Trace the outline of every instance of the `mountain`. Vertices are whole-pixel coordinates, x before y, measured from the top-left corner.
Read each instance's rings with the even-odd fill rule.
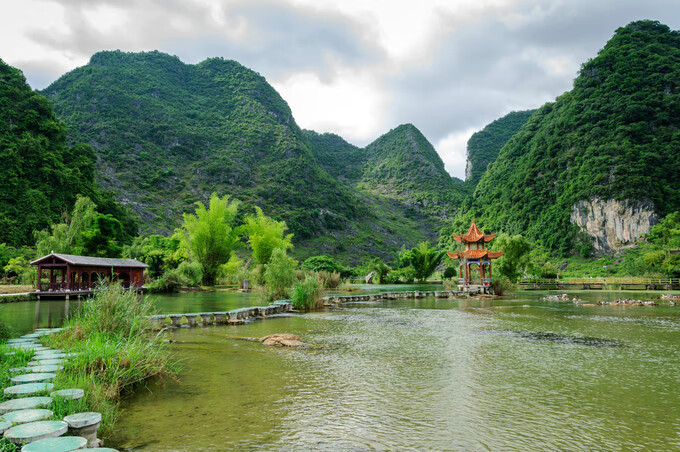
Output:
[[[486,170],[488,165],[494,162],[505,143],[524,125],[535,110],[528,110],[524,111],[514,111],[492,122],[479,131],[474,133],[467,142],[466,181],[475,187]]]
[[[66,143],[65,126],[56,117],[48,100],[30,88],[21,72],[0,60],[0,163],[0,178],[2,185],[0,192],[0,242],[16,246],[34,244],[33,231],[47,228],[52,223],[58,221],[64,212],[70,211],[78,194],[92,197],[95,193],[94,176],[94,152],[91,147],[77,143],[70,147]]]
[[[327,133],[319,134],[313,131],[304,131],[311,146],[312,152],[320,166],[336,178],[351,185],[358,191],[387,199],[402,205],[406,209],[416,210],[424,214],[444,218],[448,218],[451,213],[464,198],[465,188],[458,179],[451,177],[446,170],[443,162],[432,145],[413,124],[403,124],[391,130],[364,148],[360,148],[349,143],[339,136]]]
[[[195,65],[185,64],[176,57],[158,52],[134,53],[107,51],[94,54],[89,63],[66,74],[43,91],[53,104],[57,115],[67,124],[69,141],[89,143],[97,152],[97,177],[101,185],[115,192],[118,200],[133,209],[142,218],[142,231],[168,233],[179,225],[184,212],[193,211],[195,201],[207,201],[210,193],[229,194],[243,202],[243,212],[255,205],[261,206],[267,215],[286,221],[295,238],[297,254],[334,253],[347,263],[375,255],[390,258],[403,245],[411,246],[421,240],[436,238],[441,221],[430,211],[424,213],[401,200],[412,198],[399,187],[384,197],[360,186],[365,177],[367,164],[377,163],[378,156],[399,156],[402,151],[395,144],[375,145],[368,154],[336,136],[300,130],[287,104],[262,76],[234,61],[212,58]],[[436,164],[441,187],[453,187],[456,183],[444,177],[443,164],[429,144],[413,126],[405,126],[403,134],[412,157],[431,165]],[[419,205],[434,204],[427,199],[447,199],[452,196],[429,193],[414,184]],[[385,173],[385,185],[394,186],[391,173]],[[408,156],[400,156],[400,165],[407,166]],[[370,182],[383,183],[375,174]]]
[[[440,157],[434,148],[416,127],[411,124],[404,124],[388,132],[367,146],[364,151],[365,157],[360,185],[371,191],[423,207],[433,212],[439,209],[448,209],[461,202],[463,197],[463,186],[448,174]]]
[[[522,233],[542,243],[554,252],[561,254],[595,251],[601,253],[611,253],[631,244],[662,216],[680,208],[680,89],[680,34],[655,21],[637,21],[618,29],[597,56],[583,64],[571,90],[537,110],[501,150],[497,158],[482,177],[472,196],[466,200],[451,229],[443,232],[442,243],[452,230],[463,231],[473,217],[488,231]]]

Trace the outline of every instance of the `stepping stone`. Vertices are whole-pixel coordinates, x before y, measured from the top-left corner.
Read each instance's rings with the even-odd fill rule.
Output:
[[[9,397],[21,397],[38,394],[50,391],[53,389],[54,385],[51,383],[29,383],[25,384],[21,384],[9,387],[4,389],[4,394]]]
[[[42,361],[52,359],[64,359],[68,357],[67,354],[63,353],[46,353],[48,354],[43,354],[39,355],[35,354],[33,357],[34,362],[35,361]]]
[[[32,361],[27,364],[30,367],[41,365],[59,365],[64,363],[66,359],[62,358],[58,358],[60,359],[46,359],[42,360]]]
[[[5,342],[8,344],[21,343],[36,343],[36,340],[34,339],[18,338],[14,338],[16,339],[9,339]]]
[[[72,399],[74,400],[82,398],[84,395],[84,391],[81,389],[65,389],[61,390],[55,391],[50,394],[51,397],[60,397],[66,399]]]
[[[64,421],[69,424],[69,432],[74,436],[78,436],[86,438],[89,446],[96,446],[100,444],[96,434],[101,421],[101,414],[97,412],[82,412],[64,417]]]
[[[51,405],[53,400],[49,397],[43,396],[38,396],[36,397],[29,397],[10,400],[0,403],[0,414],[4,414],[10,412],[20,410],[38,408]]]
[[[36,339],[40,337],[42,335],[39,333],[30,333],[32,334],[27,334],[20,337],[20,339]]]
[[[8,421],[0,420],[0,435],[1,435],[7,430],[12,427],[12,423]]]
[[[10,368],[9,371],[11,373],[23,373],[30,372],[35,368],[31,367],[17,367],[13,368]]]
[[[9,429],[4,433],[4,437],[13,443],[17,444],[24,443],[29,443],[44,439],[57,437],[63,435],[68,429],[68,424],[63,421],[38,421],[15,426]]]
[[[2,417],[3,420],[8,421],[15,425],[38,421],[47,420],[53,416],[53,412],[51,410],[43,409],[26,409],[24,410],[19,410],[4,414]]]
[[[87,444],[87,439],[85,438],[71,436],[69,437],[58,437],[45,439],[33,442],[21,448],[21,452],[67,452],[75,450],[84,449]]]
[[[39,365],[35,366],[22,368],[16,368],[19,369],[26,369],[22,372],[44,372],[53,373],[63,369],[64,366],[60,365]]]
[[[63,350],[57,349],[51,349],[49,350],[37,352],[36,351],[35,356],[47,355],[52,354],[59,354],[64,353]]]
[[[35,383],[39,383],[51,381],[56,378],[56,373],[26,373],[28,374],[18,375],[10,378],[11,383],[18,384]]]

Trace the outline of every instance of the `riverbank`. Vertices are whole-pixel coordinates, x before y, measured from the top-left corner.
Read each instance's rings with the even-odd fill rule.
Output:
[[[66,321],[62,330],[43,339],[44,344],[73,355],[72,359],[64,364],[64,369],[54,381],[55,387],[73,387],[85,390],[85,395],[79,403],[82,411],[96,411],[102,414],[100,431],[105,435],[111,432],[117,417],[120,401],[123,396],[130,394],[139,386],[152,379],[174,378],[180,368],[180,362],[173,357],[168,345],[163,342],[163,336],[153,333],[148,316],[154,312],[153,304],[145,297],[117,286],[109,286],[98,291],[84,303],[72,318]]]

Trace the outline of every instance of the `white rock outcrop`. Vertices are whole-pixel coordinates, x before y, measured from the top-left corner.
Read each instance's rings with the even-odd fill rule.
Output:
[[[658,217],[654,211],[654,205],[649,201],[627,201],[607,200],[598,197],[588,200],[582,200],[575,204],[572,210],[570,218],[572,223],[577,225],[592,238],[595,252],[599,254],[609,254],[633,246],[636,240],[650,231],[651,227],[658,222]]]

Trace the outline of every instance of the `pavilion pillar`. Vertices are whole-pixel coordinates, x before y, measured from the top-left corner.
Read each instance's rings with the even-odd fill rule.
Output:
[[[70,265],[68,264],[67,263],[66,270],[66,290],[70,291],[71,273]],[[63,271],[62,269],[62,283],[63,281]]]
[[[489,278],[492,279],[492,265],[490,261],[489,264]]]
[[[42,270],[42,264],[38,264],[37,281],[37,285],[36,289],[39,291],[41,290],[41,286]]]
[[[480,285],[483,285],[484,273],[484,264],[480,262],[479,269],[480,267]]]

